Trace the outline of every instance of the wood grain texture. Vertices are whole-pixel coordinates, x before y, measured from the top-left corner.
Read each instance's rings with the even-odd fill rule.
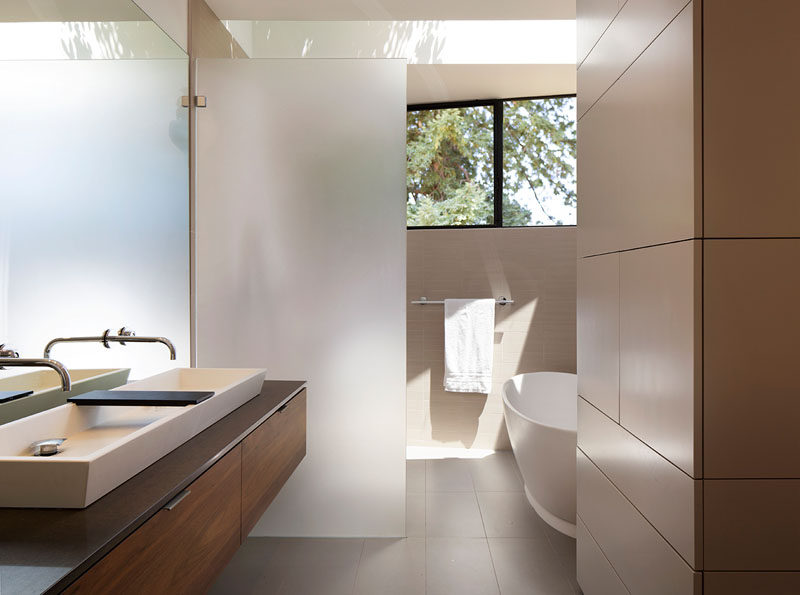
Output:
[[[283,486],[306,453],[306,393],[304,389],[288,403],[283,410],[278,411],[246,438],[242,443],[242,514],[241,521],[242,529],[241,538],[245,538]]]
[[[238,445],[187,488],[191,492],[171,510],[163,509],[98,563],[66,590],[67,594],[93,593],[135,594],[148,592],[177,594],[204,592],[240,546],[242,446]]]

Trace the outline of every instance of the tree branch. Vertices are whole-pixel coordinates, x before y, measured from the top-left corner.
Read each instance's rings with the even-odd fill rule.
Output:
[[[521,170],[523,176],[528,183],[533,193],[534,197],[540,208],[545,215],[551,222],[555,223],[556,219],[548,213],[537,193],[533,183],[524,167]],[[512,130],[508,129],[508,133],[516,140],[518,145],[524,149],[527,148]]]

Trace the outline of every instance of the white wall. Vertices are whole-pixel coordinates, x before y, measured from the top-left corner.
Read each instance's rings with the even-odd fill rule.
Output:
[[[252,21],[252,57],[261,58],[406,58],[409,64],[570,64],[574,66],[576,59],[576,28],[574,20],[548,20],[544,21]],[[242,35],[241,21],[230,21],[228,27],[237,23],[235,36]]]
[[[381,21],[226,21],[225,25],[250,56],[256,58],[299,58],[312,59],[335,58],[402,58],[408,61],[407,104],[478,99],[570,94],[576,91],[576,32],[574,20],[481,21]]]
[[[444,20],[511,19],[515,20],[538,19],[575,19],[575,1],[555,0],[496,0],[490,3],[483,0],[400,0],[316,0],[265,2],[261,0],[210,0],[209,4],[221,19],[326,20],[378,20],[407,19]]]
[[[199,366],[266,366],[269,378],[308,379],[308,455],[253,532],[257,535],[332,536],[402,536],[405,518],[405,62],[398,60],[202,60],[198,60],[198,92],[208,96],[208,107],[198,111],[197,248],[197,360]]]
[[[89,22],[22,22],[0,23],[0,60],[56,60],[71,59],[75,60],[122,59],[186,59],[186,54],[152,21],[93,21]]]

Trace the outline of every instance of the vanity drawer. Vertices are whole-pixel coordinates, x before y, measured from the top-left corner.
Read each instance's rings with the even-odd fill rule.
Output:
[[[274,414],[243,440],[242,445],[242,530],[241,537],[243,541],[306,454],[306,392],[304,388],[280,410]]]
[[[185,490],[66,589],[64,593],[168,593],[172,594],[205,592],[239,547],[241,539],[241,491],[242,447],[238,445],[198,478]]]

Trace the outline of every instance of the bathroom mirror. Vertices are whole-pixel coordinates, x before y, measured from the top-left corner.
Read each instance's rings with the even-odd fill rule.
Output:
[[[47,341],[56,337],[96,335],[125,326],[142,335],[166,336],[176,345],[177,361],[170,361],[168,350],[157,344],[113,344],[106,350],[101,343],[59,344],[51,355],[69,368],[131,368],[132,380],[189,363],[189,192],[188,109],[181,107],[181,97],[188,94],[188,56],[131,0],[4,0],[0,5],[0,281],[0,339],[26,357],[41,357]],[[34,369],[0,370],[0,379]]]

